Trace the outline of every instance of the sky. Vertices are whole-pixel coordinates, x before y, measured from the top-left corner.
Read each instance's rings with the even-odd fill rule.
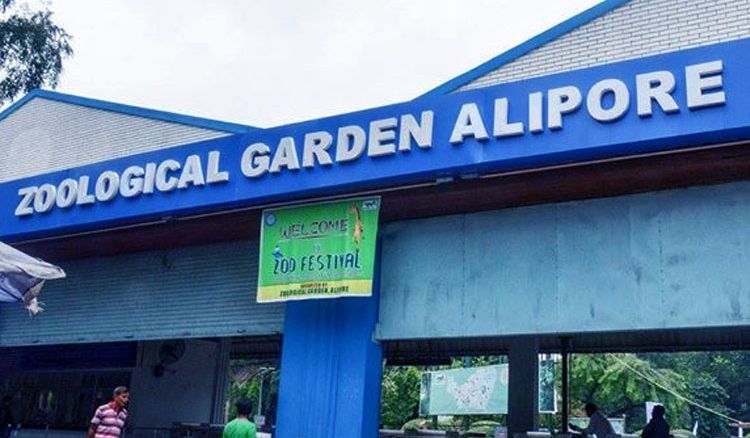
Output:
[[[261,127],[270,127],[411,100],[594,5],[601,0],[291,0],[86,0],[49,0],[56,21],[73,36],[74,57],[68,59],[57,91],[98,99]]]

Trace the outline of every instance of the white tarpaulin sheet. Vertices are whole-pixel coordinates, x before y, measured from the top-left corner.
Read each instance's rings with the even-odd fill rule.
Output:
[[[0,302],[22,302],[32,314],[38,313],[41,309],[36,299],[40,292],[45,280],[65,278],[65,273],[61,268],[26,254],[0,242]]]

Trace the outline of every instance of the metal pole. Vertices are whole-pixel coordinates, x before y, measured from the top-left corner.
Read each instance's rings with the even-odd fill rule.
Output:
[[[216,345],[217,352],[216,367],[214,377],[211,412],[209,423],[217,424],[226,422],[226,408],[228,400],[227,394],[229,390],[230,382],[229,372],[230,364],[231,340],[228,338],[222,338],[217,340]]]
[[[259,372],[260,385],[259,392],[258,405],[257,414],[259,418],[261,415],[262,398],[263,390],[263,372]]]
[[[568,425],[569,421],[569,357],[570,337],[561,337],[562,375],[562,433],[569,433]]]

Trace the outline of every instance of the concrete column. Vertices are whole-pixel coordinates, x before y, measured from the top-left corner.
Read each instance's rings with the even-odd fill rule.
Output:
[[[286,306],[277,421],[277,438],[378,438],[380,391],[382,372],[382,349],[373,340],[378,311],[378,293],[371,297],[289,302]]]
[[[509,367],[508,412],[508,430],[510,438],[515,433],[536,430],[538,417],[538,357],[539,351],[537,338],[523,337],[511,341],[508,355]]]

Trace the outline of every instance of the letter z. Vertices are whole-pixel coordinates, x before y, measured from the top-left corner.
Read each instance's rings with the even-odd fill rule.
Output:
[[[38,188],[37,186],[32,186],[19,189],[18,195],[23,197],[22,198],[15,211],[15,216],[22,216],[29,215],[35,213],[31,205]]]

